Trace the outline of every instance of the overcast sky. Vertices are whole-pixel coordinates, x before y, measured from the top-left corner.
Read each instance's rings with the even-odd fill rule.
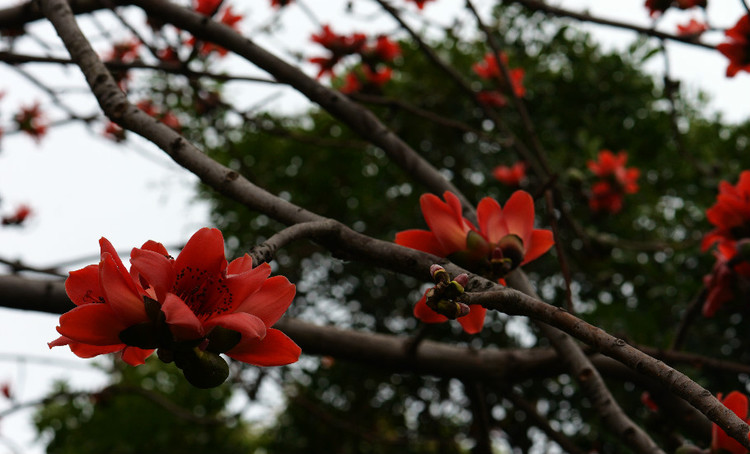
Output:
[[[0,146],[0,211],[7,213],[20,203],[29,203],[36,212],[24,229],[0,228],[0,258],[17,259],[34,266],[51,266],[75,258],[97,256],[99,237],[106,236],[118,249],[127,250],[151,238],[169,245],[183,243],[194,231],[208,223],[208,206],[194,198],[196,179],[171,162],[159,150],[140,140],[120,147],[102,139],[97,125],[92,132],[79,124],[52,129],[39,146],[21,133],[4,137]],[[49,351],[45,343],[55,338],[56,316],[0,309],[0,382],[10,382],[19,401],[28,401],[44,396],[55,379],[70,379],[76,388],[93,389],[102,384],[105,377],[64,348]],[[725,78],[726,59],[717,52],[672,42],[668,46],[673,77],[681,80],[689,90],[704,90],[713,96],[712,108],[734,121],[745,120],[750,112],[750,77],[745,72],[732,79]],[[320,50],[311,48],[308,36],[319,28],[298,6],[292,5],[284,13],[284,36],[258,39],[261,44],[271,47],[288,59],[294,50],[309,56]],[[396,28],[388,18],[373,20],[368,13],[378,10],[372,2],[357,2],[358,20],[340,20],[345,0],[326,0],[324,9],[316,6],[315,13],[322,23],[331,23],[335,31],[363,30],[369,33],[391,32]],[[0,102],[0,125],[7,125],[17,106],[39,101],[49,107],[49,98],[8,66],[0,66],[0,90],[7,94]],[[561,0],[555,3],[578,12],[588,8],[593,14],[646,26],[652,24],[641,1]],[[29,423],[30,411],[22,411],[0,420],[0,452],[41,453],[42,445],[33,443]],[[83,85],[78,69],[37,65],[30,70],[57,87],[74,89]],[[711,0],[708,13],[715,27],[731,27],[744,12],[739,0]],[[227,86],[227,99],[240,99],[246,108],[276,92],[274,87],[234,83]],[[244,2],[227,0],[254,20],[241,23],[244,32],[266,22],[273,14],[266,1]],[[451,24],[452,14],[464,3],[459,0],[438,0],[425,6],[423,14],[436,23]],[[590,26],[596,37],[608,47],[625,48],[636,34],[607,27]],[[677,23],[686,23],[691,17],[702,18],[701,13],[670,11],[660,20],[659,29],[673,31]],[[91,113],[95,107],[90,95],[73,90],[64,99],[83,113]],[[273,102],[274,107],[287,110],[308,105],[299,95],[287,93]],[[263,75],[250,65],[230,58],[223,62],[233,73]],[[32,29],[51,43],[56,41],[50,27],[40,24]],[[647,68],[660,76],[664,68],[660,59],[653,59]],[[723,35],[716,31],[705,38],[714,44],[722,41]],[[62,113],[50,108],[50,118],[61,119]],[[38,53],[35,44],[19,50]],[[409,16],[414,21],[420,17],[413,7]],[[486,10],[491,1],[476,1]],[[0,0],[0,8],[15,1]],[[2,445],[9,438],[15,448]],[[9,405],[0,401],[0,413]],[[313,67],[305,67],[309,74],[314,74]]]

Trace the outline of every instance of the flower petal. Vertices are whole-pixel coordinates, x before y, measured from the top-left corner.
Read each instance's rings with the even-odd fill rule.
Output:
[[[202,228],[191,237],[174,262],[174,268],[177,274],[176,293],[189,292],[203,284],[207,276],[216,276],[226,269],[227,263],[224,250],[223,236],[218,229]]]
[[[226,308],[227,313],[236,312],[238,307],[248,299],[248,297],[253,298],[255,293],[259,291],[271,272],[271,266],[267,263],[263,263],[257,267],[239,274],[231,275],[222,280],[226,286],[231,296],[230,303]]]
[[[186,304],[180,298],[170,292],[166,297],[161,307],[162,311],[165,315],[166,323],[170,326],[170,330],[175,337],[177,341],[188,340],[202,338],[205,334],[203,324]]]
[[[245,254],[244,256],[236,259],[229,263],[227,270],[227,275],[240,274],[250,270],[253,268],[252,263],[252,258],[249,254]]]
[[[107,304],[87,304],[78,306],[60,317],[60,326],[56,329],[62,335],[76,342],[101,346],[122,344],[118,334],[130,325],[124,323]]]
[[[118,344],[103,346],[92,345],[76,342],[64,336],[62,336],[52,342],[48,343],[50,348],[60,346],[68,345],[71,351],[77,356],[81,358],[91,358],[103,354],[113,353],[121,350],[126,347],[124,344]]]
[[[122,354],[122,359],[128,364],[132,366],[137,366],[145,363],[145,359],[155,351],[152,349],[143,349],[136,347],[128,346],[123,349]]]
[[[444,250],[450,253],[465,249],[466,245],[465,239],[468,229],[462,217],[460,203],[456,196],[449,192],[445,192],[444,196],[447,202],[444,202],[436,196],[432,194],[425,194],[420,197],[420,203],[424,218],[430,229],[442,246]]]
[[[220,326],[224,328],[239,332],[242,336],[240,343],[247,340],[256,339],[260,340],[264,338],[267,332],[266,326],[261,319],[251,314],[243,312],[227,314],[212,317],[206,321],[205,326],[207,332],[216,326]]]
[[[99,279],[107,304],[112,310],[123,322],[127,327],[148,320],[141,295],[137,292],[135,284],[130,274],[123,275],[117,267],[116,261],[112,255],[108,253],[103,253],[103,258],[99,268]]]
[[[537,258],[547,252],[554,244],[554,236],[552,231],[543,229],[534,229],[531,234],[522,265],[527,263]]]
[[[239,361],[260,366],[277,366],[289,364],[297,361],[301,352],[300,347],[286,335],[277,329],[269,329],[262,340],[253,340],[245,341],[244,339],[236,346],[227,352],[228,356]]]
[[[534,204],[533,199],[529,193],[520,190],[513,193],[506,203],[503,209],[503,213],[508,229],[508,233],[517,235],[522,239],[524,247],[527,248],[531,238],[534,222]]]
[[[70,272],[68,277],[65,282],[65,287],[68,297],[72,300],[74,304],[79,305],[94,303],[104,303],[104,295],[101,289],[99,281],[99,265],[89,265],[82,269]]]
[[[262,320],[267,328],[276,323],[286,311],[294,298],[296,290],[295,286],[288,281],[288,279],[282,276],[275,276],[266,280],[258,291],[254,293],[241,304],[237,307],[236,312],[245,312],[254,315]]]
[[[496,243],[501,239],[508,234],[509,230],[506,222],[504,218],[503,211],[499,203],[494,198],[486,197],[479,202],[477,209],[477,218],[480,231],[483,237],[492,243]]]
[[[470,313],[462,317],[459,317],[457,320],[461,325],[466,333],[471,334],[475,334],[481,331],[484,324],[486,313],[486,309],[480,305],[469,305]]]
[[[134,248],[131,252],[131,257],[130,261],[132,265],[131,271],[135,271],[149,285],[154,289],[156,296],[159,301],[164,301],[168,292],[173,288],[175,281],[175,271],[171,262],[167,257],[160,253],[148,250]]]
[[[408,230],[397,233],[395,239],[396,244],[429,253],[442,257],[449,255],[449,254],[431,231],[422,230],[418,230]]]

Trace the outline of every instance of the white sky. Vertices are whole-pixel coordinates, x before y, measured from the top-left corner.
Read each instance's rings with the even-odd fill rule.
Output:
[[[98,239],[104,235],[119,249],[128,250],[151,238],[168,245],[182,243],[209,219],[207,205],[193,199],[196,179],[165,158],[160,151],[142,141],[120,147],[100,138],[98,124],[92,132],[79,125],[53,128],[39,146],[22,134],[3,137],[0,147],[0,210],[4,215],[21,203],[30,203],[36,212],[24,229],[0,228],[0,258],[19,259],[32,266],[45,266],[98,253]],[[9,381],[19,402],[36,400],[49,391],[52,381],[64,378],[80,389],[94,389],[103,383],[105,377],[62,347],[50,352],[45,343],[55,338],[56,316],[0,308],[0,382]],[[750,112],[750,75],[742,73],[733,79],[725,78],[726,59],[717,52],[672,42],[668,46],[673,75],[691,90],[703,89],[714,96],[712,107],[733,121],[745,120]],[[286,58],[301,49],[307,57],[321,50],[311,48],[308,37],[319,28],[295,4],[283,12],[284,34],[273,38],[258,38],[258,42],[279,51]],[[344,0],[326,1],[324,7],[316,6],[314,14],[337,31],[361,30],[373,34],[396,29],[389,19],[368,14],[379,9],[370,2],[357,2],[358,19],[341,19]],[[0,90],[7,94],[0,102],[0,125],[7,125],[17,106],[39,100],[44,108],[50,105],[48,97],[7,66],[0,66]],[[564,7],[646,26],[651,23],[641,0],[561,0],[556,3]],[[0,454],[17,452],[42,453],[42,445],[33,441],[29,409],[0,420]],[[34,74],[58,87],[81,87],[82,81],[77,69],[37,65],[30,68]],[[739,0],[711,0],[708,15],[715,27],[731,27],[744,11]],[[276,92],[274,87],[229,83],[226,99],[241,99],[245,108]],[[241,23],[247,32],[273,15],[266,0],[249,3],[227,0],[253,20]],[[438,0],[426,6],[423,14],[436,23],[451,24],[454,11],[460,9],[464,0]],[[607,27],[588,26],[606,47],[625,48],[636,34]],[[702,17],[696,12],[668,11],[658,28],[672,32],[676,23],[685,23],[692,17]],[[84,114],[92,112],[92,98],[85,94],[65,96],[69,104]],[[286,94],[272,105],[285,110],[306,105],[300,95]],[[248,64],[231,58],[223,63],[234,73],[263,75]],[[32,29],[53,43],[51,28],[41,25]],[[648,69],[661,75],[661,59],[653,58]],[[706,36],[711,43],[722,42],[722,33],[715,32]],[[492,0],[476,1],[486,12]],[[52,119],[62,118],[62,112],[50,109]],[[413,7],[409,18],[417,21],[420,16]],[[0,397],[0,413],[10,405]],[[18,2],[0,0],[0,8]],[[19,50],[33,52],[34,46]],[[313,67],[307,67],[308,74],[314,74]]]

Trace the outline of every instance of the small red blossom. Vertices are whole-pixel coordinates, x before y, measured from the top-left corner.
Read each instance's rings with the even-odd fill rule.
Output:
[[[515,187],[519,186],[526,177],[526,171],[527,167],[526,163],[522,161],[518,161],[511,166],[507,166],[501,165],[494,168],[492,172],[493,177],[503,184],[507,186]]]
[[[102,134],[107,138],[117,143],[122,142],[126,140],[126,134],[125,130],[115,123],[109,120]]]
[[[659,409],[658,405],[656,403],[653,399],[648,391],[643,391],[640,398],[642,403],[651,411],[656,413]]]
[[[719,251],[724,257],[731,258],[736,254],[736,243],[740,240],[750,237],[750,170],[741,172],[738,183],[734,186],[726,181],[721,181],[719,185],[719,193],[715,204],[706,211],[706,218],[716,228],[704,236],[702,243],[702,250],[706,250],[716,243]]]
[[[271,6],[278,9],[282,8],[292,3],[293,0],[271,0]]]
[[[141,100],[136,104],[138,108],[171,128],[179,132],[182,127],[180,122],[176,115],[170,111],[163,111],[150,100]]]
[[[3,217],[1,221],[2,225],[7,226],[18,226],[22,225],[33,212],[29,206],[25,204],[20,204],[17,208],[15,212],[11,215]]]
[[[743,288],[747,288],[750,283],[750,263],[739,259],[739,255],[729,258],[717,252],[715,255],[717,260],[711,273],[705,276],[703,281],[707,291],[707,294],[702,309],[702,313],[704,317],[713,317],[718,310],[726,303],[732,301],[736,298],[736,292],[742,292]]]
[[[130,40],[122,41],[114,44],[112,49],[102,58],[107,61],[130,63],[138,59],[138,54],[141,43],[137,38],[131,38]]]
[[[221,23],[226,25],[235,30],[239,30],[237,25],[243,18],[243,16],[232,12],[231,6],[227,6],[223,11],[220,21]],[[208,42],[200,42],[200,46],[199,50],[201,54],[205,56],[216,52],[221,57],[228,55],[228,50],[221,46]],[[186,41],[186,45],[194,46],[199,41],[194,37],[192,37]]]
[[[11,398],[12,400],[12,394],[11,387],[9,382],[4,382],[0,387],[0,391],[5,398],[10,400]]]
[[[38,144],[47,132],[47,122],[38,102],[37,102],[30,106],[22,107],[20,112],[15,115],[14,119],[18,129],[24,132],[33,138]]]
[[[622,210],[624,194],[635,194],[639,188],[637,182],[641,171],[635,167],[625,168],[628,157],[627,152],[621,151],[616,155],[609,150],[600,150],[597,161],[588,161],[587,166],[595,175],[601,179],[592,185],[589,206],[594,211],[607,211],[611,213],[616,213]]]
[[[62,336],[50,343],[50,347],[68,345],[75,355],[85,358],[118,351],[127,363],[139,366],[157,348],[160,359],[166,362],[174,361],[190,382],[199,387],[213,387],[224,381],[229,370],[219,354],[223,353],[236,360],[262,366],[282,365],[296,362],[300,353],[299,347],[283,333],[270,327],[284,314],[294,297],[295,287],[283,276],[269,277],[272,268],[266,263],[253,267],[251,256],[245,256],[228,263],[224,255],[223,237],[217,229],[204,228],[194,234],[175,260],[160,243],[149,241],[131,252],[131,269],[127,269],[110,243],[104,238],[100,239],[101,262],[70,273],[65,285],[67,294],[77,306],[61,316],[57,330]]]
[[[707,5],[707,0],[646,0],[645,5],[644,5],[649,11],[650,16],[653,17],[657,16],[661,14],[671,7],[675,7],[683,10],[695,7],[701,7],[705,8]]]
[[[401,54],[401,49],[398,43],[390,40],[387,36],[381,35],[376,38],[375,45],[368,48],[365,53],[370,55],[379,60],[387,63],[392,61]]]
[[[413,3],[415,3],[418,8],[418,9],[422,10],[427,3],[434,0],[408,0],[411,1]]]
[[[723,452],[733,454],[747,454],[747,449],[743,447],[740,443],[728,435],[716,424],[716,423],[712,423],[712,431],[711,454],[719,454]],[[731,391],[724,400],[721,393],[717,394],[717,399],[746,423],[750,423],[750,419],[748,413],[748,399],[746,395],[737,391]]]
[[[346,56],[362,52],[365,47],[367,39],[366,35],[359,33],[355,33],[351,35],[340,35],[332,31],[329,25],[324,25],[320,33],[311,35],[311,41],[319,44],[328,50],[331,54],[325,57],[313,57],[308,60],[320,67],[317,77],[319,78],[326,74],[333,75],[333,69],[338,62]]]
[[[498,91],[481,91],[477,93],[477,100],[483,104],[493,107],[503,107],[507,105],[507,98]]]
[[[449,192],[444,193],[445,202],[433,194],[421,195],[420,204],[424,218],[430,230],[408,230],[397,233],[395,240],[397,244],[426,252],[449,259],[476,272],[495,279],[501,278],[510,271],[537,258],[549,250],[554,243],[552,231],[534,228],[534,204],[531,195],[524,191],[515,191],[502,208],[497,201],[488,197],[481,200],[477,208],[478,228],[463,216],[460,201],[455,195]],[[467,333],[478,333],[483,326],[486,310],[478,305],[472,305],[470,313],[457,319]],[[414,309],[415,316],[426,323],[437,323],[447,321],[446,317],[433,311],[426,306],[426,298],[422,297]]]
[[[193,8],[196,12],[206,16],[213,16],[218,10],[224,0],[195,0],[193,3]]]
[[[483,60],[473,65],[472,69],[480,78],[488,80],[493,79],[504,80],[502,72],[499,66],[497,58],[491,53],[487,53]],[[526,90],[523,84],[523,80],[525,76],[525,70],[521,68],[508,68],[508,73],[510,77],[510,84],[516,96],[521,97],[525,96]],[[500,59],[504,66],[508,67],[508,58],[506,54],[500,53]]]
[[[729,64],[726,70],[726,77],[733,77],[740,71],[750,72],[750,15],[745,15],[731,28],[724,32],[729,41],[718,44],[717,49],[729,59]]]
[[[677,25],[677,34],[680,36],[697,38],[704,32],[708,30],[708,26],[704,23],[691,18],[687,24],[683,25]]]

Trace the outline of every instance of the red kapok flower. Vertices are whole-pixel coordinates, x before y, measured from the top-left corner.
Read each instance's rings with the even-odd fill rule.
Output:
[[[524,161],[519,161],[510,166],[501,165],[494,168],[492,172],[493,177],[505,185],[513,187],[517,187],[526,177],[526,171],[527,165]]]
[[[486,91],[484,90],[477,93],[477,98],[479,102],[486,105],[494,107],[503,107],[507,105],[507,98],[503,95],[497,91]]]
[[[170,111],[164,112],[151,101],[151,100],[140,100],[136,105],[139,109],[163,123],[169,127],[179,132],[181,128],[181,123],[175,114]]]
[[[694,7],[706,7],[707,3],[707,0],[646,0],[645,6],[649,11],[650,17],[658,16],[670,7],[676,7],[680,9],[688,9]]]
[[[726,70],[727,77],[733,77],[740,71],[750,72],[750,15],[745,15],[731,28],[725,31],[725,34],[729,40],[718,45],[717,49],[729,59],[729,64]]]
[[[271,0],[271,6],[278,9],[282,8],[290,4],[294,0]]]
[[[680,36],[697,38],[699,36],[708,29],[708,26],[704,23],[691,18],[687,24],[683,25],[677,25],[677,34]]]
[[[355,33],[351,35],[341,35],[334,33],[328,25],[323,25],[321,33],[311,35],[311,40],[321,45],[331,52],[331,55],[326,57],[313,57],[308,60],[320,66],[320,69],[317,78],[327,73],[333,76],[333,67],[345,56],[362,52],[366,43],[367,39],[366,35],[359,33]]]
[[[235,30],[238,30],[237,23],[243,19],[243,16],[232,12],[231,6],[227,6],[223,11],[220,21],[221,23],[226,25]],[[199,50],[202,55],[208,55],[214,52],[218,53],[219,56],[223,57],[228,54],[228,49],[210,42],[201,42]],[[185,43],[194,47],[197,41],[195,37],[192,37]]]
[[[44,114],[41,111],[39,103],[37,102],[30,106],[22,107],[20,112],[15,115],[14,119],[19,130],[23,131],[34,139],[38,143],[40,142],[42,137],[47,133],[47,126]]]
[[[227,264],[221,232],[215,229],[204,228],[194,234],[175,260],[170,257],[162,244],[151,241],[131,251],[131,270],[127,270],[108,241],[101,239],[102,257],[100,263],[71,273],[66,283],[66,291],[77,307],[60,317],[58,331],[62,336],[49,346],[68,345],[75,354],[82,357],[90,357],[105,353],[121,352],[125,361],[134,365],[140,364],[158,347],[160,359],[168,362],[174,361],[192,384],[202,387],[216,386],[225,380],[228,369],[219,354],[224,353],[231,358],[248,363],[263,366],[288,364],[297,360],[300,353],[299,347],[281,332],[271,327],[284,313],[294,297],[295,287],[282,276],[269,278],[270,266],[264,263],[254,268],[248,254]]]
[[[727,452],[731,454],[746,454],[748,451],[737,441],[728,435],[715,423],[712,424],[712,435],[711,450],[712,454],[718,454],[723,452]],[[750,422],[750,418],[748,418],[748,397],[739,391],[731,391],[724,400],[721,393],[717,393],[717,399],[741,419],[746,422]]]
[[[377,37],[375,45],[368,49],[367,53],[372,55],[383,62],[392,62],[397,56],[401,55],[401,49],[398,43],[391,40],[386,36],[381,35]]]
[[[502,72],[499,67],[497,58],[493,53],[487,53],[483,60],[473,65],[472,69],[481,79],[495,79],[504,80]],[[523,84],[523,79],[525,75],[525,70],[521,68],[508,68],[508,73],[510,77],[510,85],[517,97],[523,97],[527,93]],[[507,54],[501,53],[499,58],[507,68],[508,60]]]
[[[193,9],[197,12],[203,15],[207,16],[211,16],[215,14],[221,5],[224,0],[196,0],[192,3],[194,4]]]
[[[141,43],[139,39],[136,38],[132,38],[128,40],[115,43],[110,51],[102,58],[106,61],[124,62],[127,63],[132,62],[138,59],[138,53]]]
[[[0,392],[4,397],[8,399],[12,399],[12,395],[10,383],[6,381],[1,385],[0,386]]]
[[[724,257],[731,258],[736,254],[736,244],[738,240],[750,237],[750,171],[742,171],[736,186],[731,185],[728,181],[721,181],[719,185],[719,193],[715,204],[706,211],[706,216],[709,222],[716,228],[704,236],[701,248],[705,251],[715,243],[718,243],[718,250]]]
[[[122,142],[126,140],[126,134],[125,130],[115,123],[109,120],[102,134],[107,138],[117,143]]]
[[[425,4],[429,2],[434,0],[408,0],[411,1],[413,3],[415,3],[420,10],[424,8]]]
[[[26,220],[32,213],[32,209],[26,204],[23,204],[18,206],[15,212],[11,215],[3,217],[1,223],[5,226],[15,225],[16,226],[23,224]]]
[[[589,203],[591,209],[595,211],[607,211],[614,213],[621,211],[624,194],[634,194],[639,190],[637,180],[640,174],[640,170],[633,167],[629,168],[625,167],[628,157],[627,152],[621,151],[616,155],[609,150],[600,150],[597,161],[587,161],[587,167],[602,180],[595,182],[592,186],[592,193]]]
[[[520,190],[513,193],[503,208],[497,201],[488,197],[481,200],[477,208],[478,228],[462,216],[461,204],[457,197],[448,191],[444,193],[445,202],[432,194],[423,194],[420,199],[423,216],[430,230],[408,230],[397,233],[395,240],[397,244],[430,253],[442,257],[447,257],[475,272],[494,278],[501,278],[510,271],[537,258],[547,251],[554,243],[552,231],[534,228],[534,203],[530,194]],[[486,310],[478,305],[472,305],[470,314],[458,319],[466,332],[475,333],[482,329]],[[415,306],[414,315],[428,323],[446,322],[447,318],[426,308],[425,297]]]

